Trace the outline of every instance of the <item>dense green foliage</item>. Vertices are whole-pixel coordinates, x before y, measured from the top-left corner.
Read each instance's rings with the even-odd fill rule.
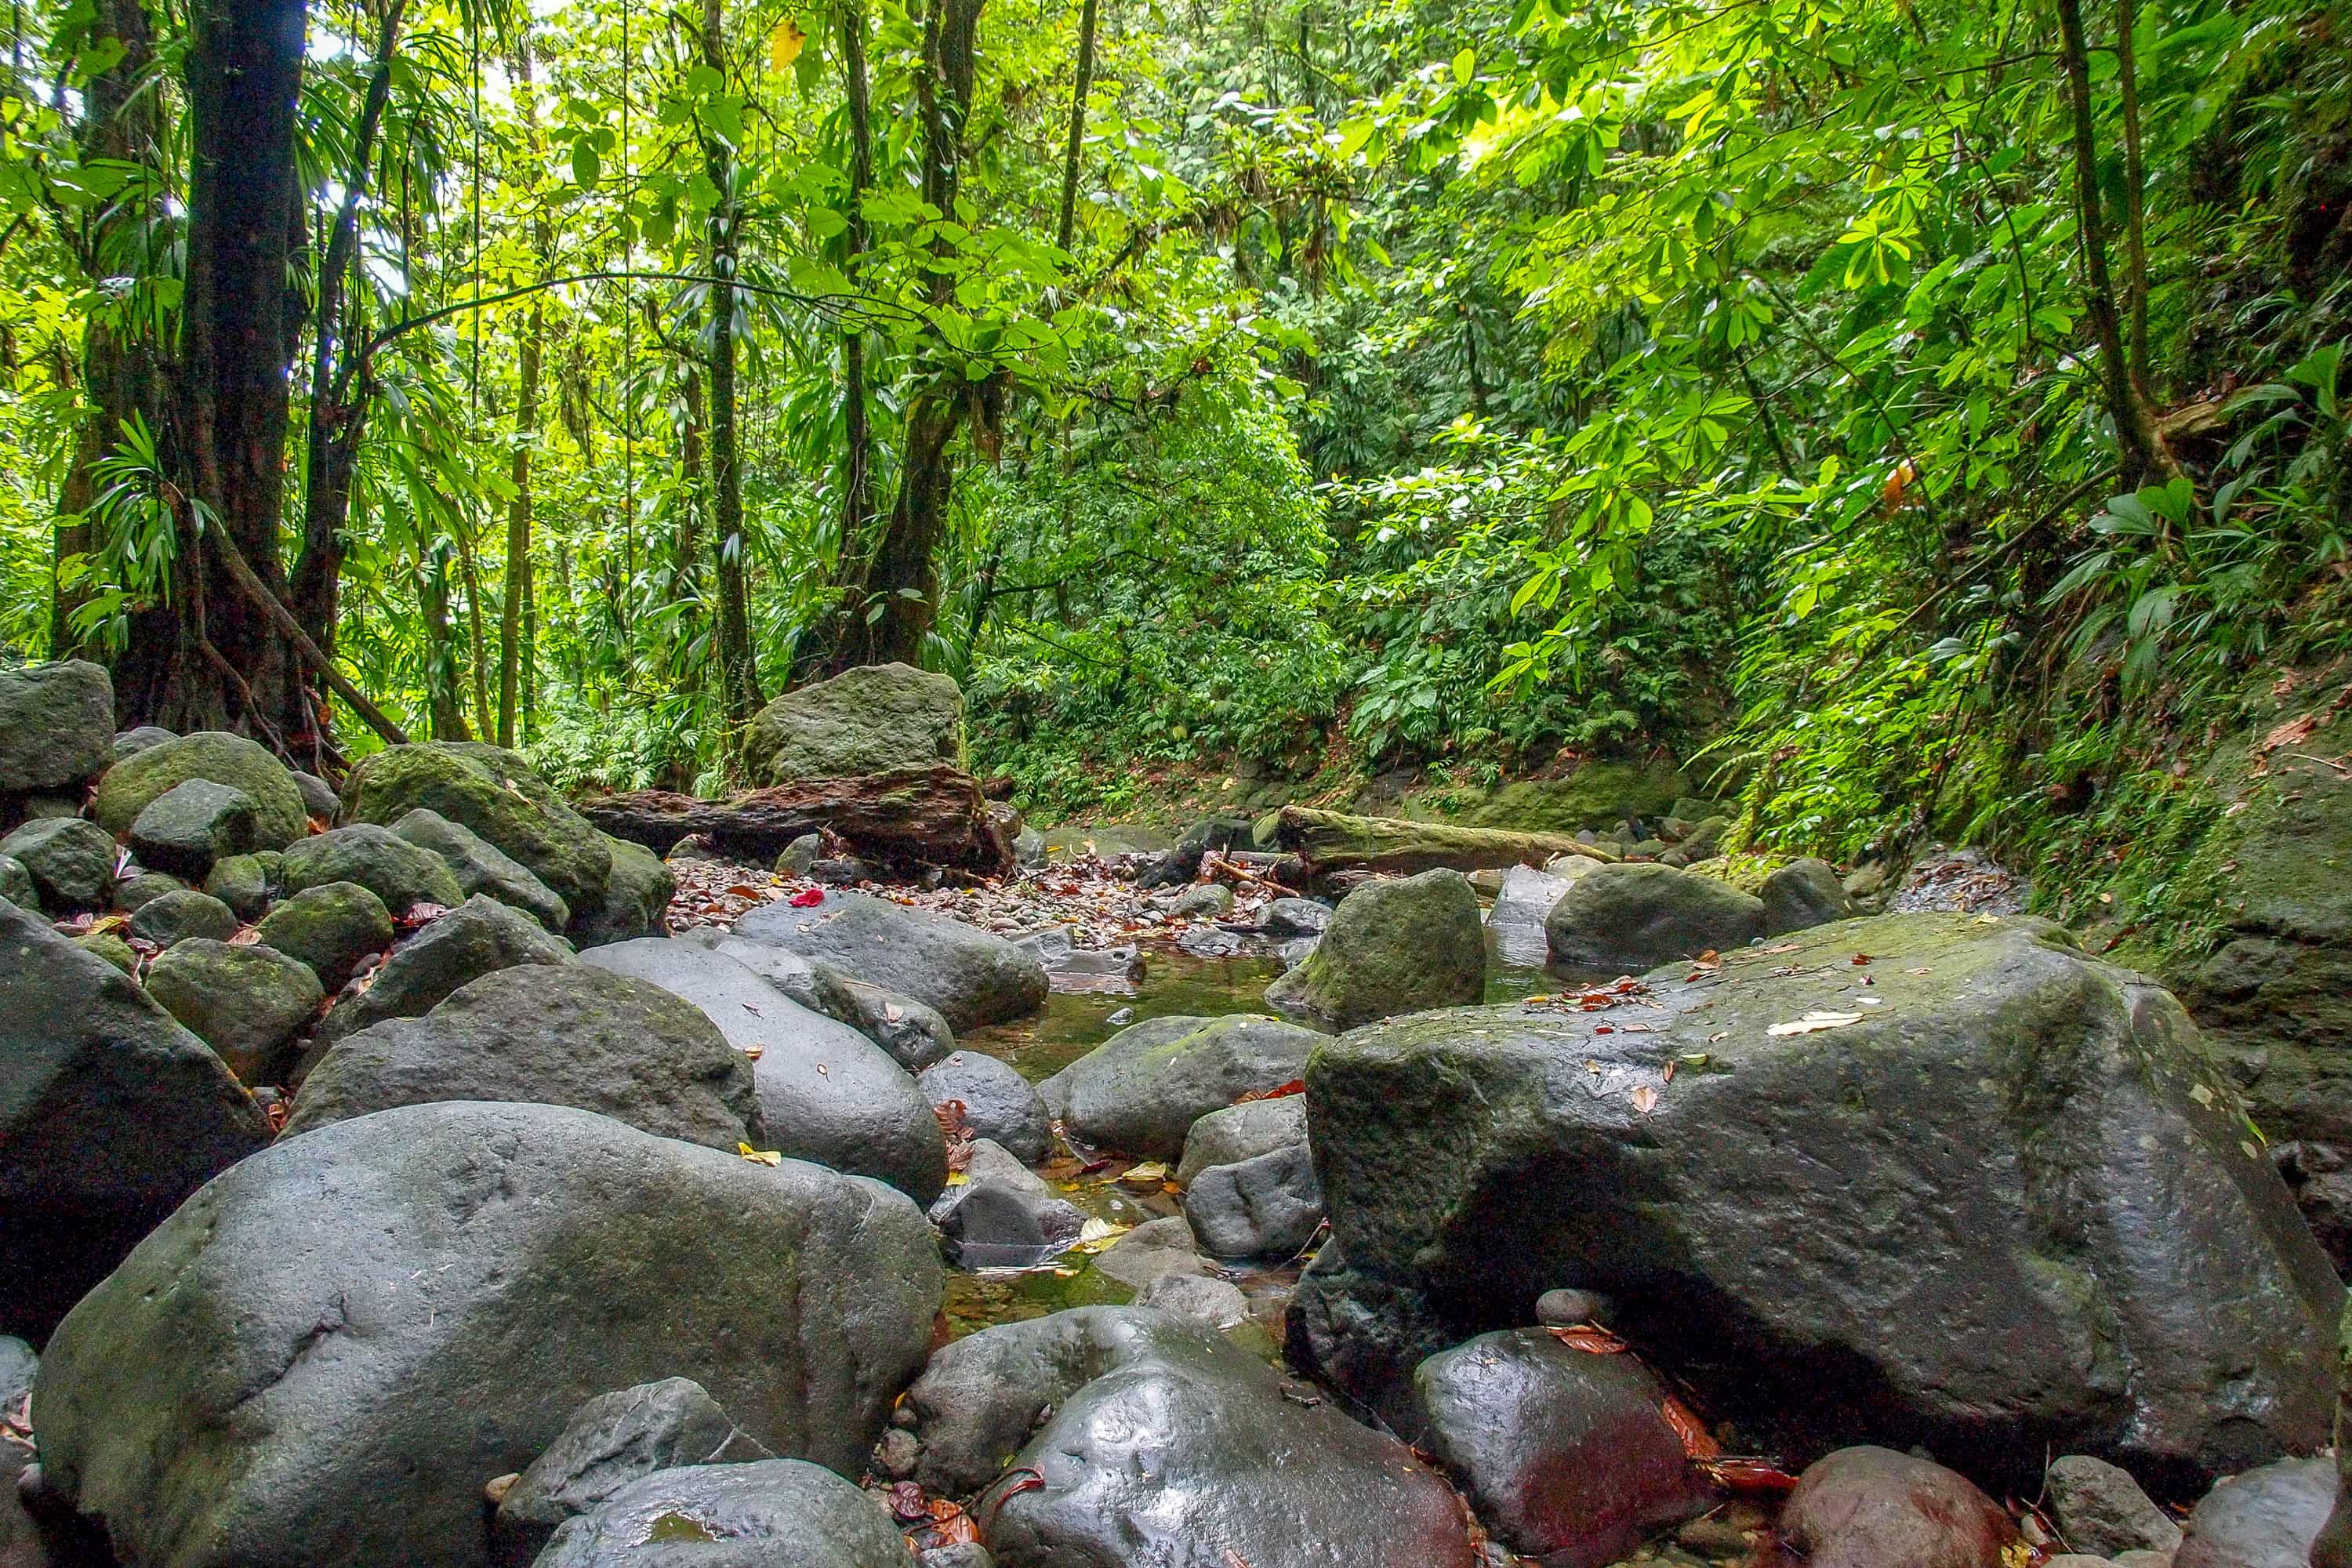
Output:
[[[964,0],[745,0],[652,17],[613,0],[548,8],[321,0],[312,7],[297,138],[310,235],[291,280],[313,304],[338,206],[354,194],[357,243],[341,335],[367,352],[333,656],[412,731],[512,729],[563,782],[720,786],[743,706],[725,668],[730,582],[740,583],[757,692],[771,696],[919,601],[920,658],[967,683],[977,752],[1048,812],[1129,806],[1153,768],[1292,778],[1441,763],[1455,783],[1664,750],[1745,803],[1756,842],[1845,851],[1932,831],[2074,846],[2063,815],[2097,799],[2095,838],[2138,834],[2133,782],[2262,668],[2338,651],[2351,472],[2341,360],[2352,326],[2352,63],[2339,12],[2306,0],[2127,0],[2063,25],[2075,0],[1645,0],[1416,7],[1349,0],[1101,10],[1076,167],[1064,164],[1081,47],[1078,6]],[[184,17],[134,0],[25,5],[0,141],[6,485],[0,488],[0,638],[30,652],[63,640],[120,650],[146,608],[172,602],[187,519],[170,440],[103,419],[84,378],[93,333],[174,342],[186,169]],[[162,130],[127,158],[91,124],[92,93],[121,57],[101,23],[129,3],[148,19]],[[881,525],[941,425],[950,489],[921,572],[885,582]],[[945,206],[935,125],[959,16],[978,22]],[[290,509],[304,492],[315,320],[298,352]],[[377,61],[389,90],[373,146],[358,132]]]

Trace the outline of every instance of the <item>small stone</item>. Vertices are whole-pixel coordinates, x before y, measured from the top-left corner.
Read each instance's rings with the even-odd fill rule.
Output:
[[[186,885],[177,878],[160,871],[143,871],[117,883],[114,891],[114,908],[119,912],[134,913],[148,903],[170,892],[184,889]]]
[[[1134,1305],[1160,1310],[1222,1330],[1238,1325],[1249,1318],[1249,1300],[1236,1285],[1203,1274],[1169,1273],[1150,1280],[1135,1296]]]
[[[1753,1542],[1748,1532],[1727,1521],[1709,1515],[1685,1523],[1675,1531],[1678,1544],[1700,1555],[1720,1561],[1743,1561],[1752,1550]]]
[[[146,725],[117,732],[112,738],[110,748],[109,763],[119,763],[138,752],[178,738],[174,732],[156,726]]]
[[[1601,1293],[1581,1289],[1562,1288],[1546,1291],[1538,1299],[1535,1310],[1538,1323],[1549,1327],[1571,1327],[1585,1324],[1607,1325],[1615,1316],[1614,1303]]]
[[[38,893],[29,873],[13,856],[0,855],[0,897],[22,909],[38,910]]]
[[[790,878],[800,879],[808,877],[812,868],[823,854],[823,841],[820,834],[809,833],[792,840],[777,857],[772,868],[777,874]]]
[[[215,862],[205,881],[203,890],[225,903],[244,921],[257,921],[267,910],[270,897],[270,878],[266,858],[261,853],[226,857]]]
[[[1009,1064],[976,1049],[958,1050],[918,1075],[918,1083],[931,1104],[943,1109],[951,1102],[961,1105],[963,1121],[974,1135],[996,1142],[1025,1163],[1044,1161],[1052,1144],[1051,1119],[1044,1103],[1030,1084]]]
[[[130,929],[133,936],[154,943],[159,949],[168,949],[184,941],[199,938],[225,942],[236,932],[240,922],[227,905],[205,894],[181,888],[143,902],[131,917]]]
[[[1234,900],[1231,889],[1221,883],[1206,883],[1187,888],[1169,900],[1164,907],[1167,914],[1173,919],[1216,919],[1231,912]]]
[[[335,822],[340,807],[339,796],[334,787],[315,774],[295,769],[291,775],[308,815],[313,820],[331,826]]]
[[[1174,1273],[1203,1274],[1205,1267],[1196,1251],[1189,1225],[1180,1215],[1146,1223],[1120,1238],[1096,1258],[1097,1271],[1139,1290],[1163,1275]]]
[[[876,1450],[875,1468],[878,1473],[895,1481],[908,1479],[913,1476],[920,1461],[921,1443],[912,1431],[894,1426],[885,1432]]]
[[[2182,1531],[2147,1497],[2128,1471],[2090,1456],[2072,1455],[2057,1458],[2049,1468],[2047,1486],[2054,1518],[2064,1542],[2078,1552],[2106,1558],[2126,1550],[2151,1550],[2171,1553],[2179,1547]]]
[[[984,1547],[975,1542],[924,1550],[916,1558],[917,1568],[994,1568],[994,1560]]]

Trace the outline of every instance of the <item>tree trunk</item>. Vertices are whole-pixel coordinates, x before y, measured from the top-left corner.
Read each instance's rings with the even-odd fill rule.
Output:
[[[731,724],[747,724],[762,705],[750,629],[748,597],[748,545],[743,534],[734,338],[735,297],[731,285],[737,264],[739,204],[732,150],[717,132],[705,131],[706,171],[719,195],[708,226],[710,282],[707,294],[710,332],[709,390],[709,448],[713,498],[713,549],[718,605],[717,647],[723,711]],[[726,68],[721,0],[703,0],[702,63],[724,74]]]
[[[544,339],[543,296],[533,295],[526,332],[518,351],[518,392],[510,474],[515,492],[509,508],[499,658],[498,744],[510,748],[516,742],[519,691],[523,658],[523,620],[531,585],[532,461],[541,425],[540,390]],[[524,120],[531,168],[536,171],[542,159],[536,119],[529,16],[521,14],[513,60],[517,106]],[[533,217],[534,246],[542,280],[550,274],[553,236],[546,206],[541,203]]]
[[[853,316],[844,322],[844,459],[836,563],[837,582],[852,583],[851,567],[860,560],[873,514],[872,434],[867,399],[864,330]],[[857,0],[844,0],[841,20],[843,70],[851,138],[844,271],[855,282],[870,240],[862,204],[873,180],[869,86],[865,48],[865,16]]]
[[[1066,153],[1057,231],[1057,247],[1068,252],[1074,238],[1075,205],[1082,161],[1087,107],[1094,73],[1098,0],[1083,0],[1075,84]]]
[[[1539,868],[1555,856],[1573,855],[1607,862],[1616,858],[1566,835],[1498,830],[1353,816],[1293,805],[1283,808],[1277,819],[1277,842],[1298,857],[1311,875],[1340,871],[1367,871],[1402,876],[1441,867],[1463,871],[1525,865]]]
[[[708,835],[720,852],[767,862],[802,835],[824,830],[840,836],[860,856],[899,868],[945,865],[996,875],[1012,869],[1011,849],[975,779],[946,763],[917,763],[860,777],[807,781],[744,792],[717,802],[656,789],[583,801],[580,810],[599,829],[665,855],[689,833]]]
[[[457,692],[459,685],[453,634],[449,624],[446,556],[437,550],[419,560],[420,604],[424,618],[427,723],[434,740],[467,740],[471,738]]]
[[[2145,176],[2135,54],[2137,0],[2117,0],[2117,67],[2125,153],[2126,285],[2125,311],[2131,375],[2143,401],[2151,396],[2152,381],[2148,336],[2148,285],[2145,230]]]

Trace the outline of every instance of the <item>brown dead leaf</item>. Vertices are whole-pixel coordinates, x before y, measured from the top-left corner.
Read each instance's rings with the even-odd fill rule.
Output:
[[[1603,1327],[1589,1323],[1573,1326],[1548,1328],[1547,1332],[1559,1342],[1572,1349],[1597,1354],[1621,1354],[1629,1349],[1627,1342]]]
[[[1645,1115],[1654,1111],[1659,1101],[1659,1089],[1649,1085],[1640,1085],[1632,1091],[1631,1101],[1637,1113]]]

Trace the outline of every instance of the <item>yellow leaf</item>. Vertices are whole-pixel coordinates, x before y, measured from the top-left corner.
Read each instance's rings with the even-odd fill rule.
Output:
[[[1773,1025],[1768,1027],[1768,1035],[1775,1037],[1794,1036],[1849,1026],[1861,1021],[1862,1014],[1822,1011],[1817,1010],[1807,1014],[1798,1020]]]
[[[1155,1161],[1139,1163],[1129,1169],[1118,1178],[1121,1182],[1145,1184],[1160,1182],[1167,1179],[1169,1173],[1165,1163]]]
[[[771,1166],[780,1166],[783,1158],[779,1151],[757,1151],[748,1143],[739,1142],[738,1152],[740,1157],[749,1161]]]
[[[780,73],[792,66],[801,54],[805,42],[805,36],[794,19],[788,16],[779,21],[772,32],[769,42],[769,68],[772,73]]]

